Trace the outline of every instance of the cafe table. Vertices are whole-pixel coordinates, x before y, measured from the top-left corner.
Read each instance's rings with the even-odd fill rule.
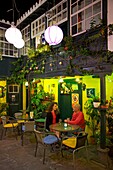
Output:
[[[28,114],[26,114],[28,115],[25,114],[21,115],[16,118],[18,122],[19,121],[24,121],[22,122],[29,121],[30,120],[30,116],[29,118]]]
[[[22,133],[24,126],[25,122],[32,121],[34,121],[33,117],[32,120],[28,114],[22,114],[24,115],[20,115],[17,117],[16,118],[17,121],[20,126],[20,133]]]
[[[59,123],[53,124],[49,126],[50,130],[60,132],[61,134],[64,133],[69,132],[73,132],[81,127],[77,125],[74,125],[65,123],[61,122],[63,123]]]

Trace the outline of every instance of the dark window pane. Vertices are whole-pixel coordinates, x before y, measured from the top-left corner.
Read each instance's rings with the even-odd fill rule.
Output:
[[[72,25],[76,24],[77,22],[77,15],[76,15],[72,17]]]
[[[67,2],[63,3],[63,8],[64,10],[67,6],[67,3],[65,3]]]
[[[80,0],[79,2],[78,0],[78,9],[82,9],[84,6],[84,0]]]
[[[77,32],[77,25],[76,25],[72,27],[72,35],[76,34]]]
[[[77,13],[77,4],[76,2],[73,6],[72,4],[71,10],[71,14],[75,13],[76,11]]]
[[[77,0],[71,0],[71,4],[75,3]]]
[[[97,3],[93,6],[93,15],[99,13],[101,10],[101,2]]]

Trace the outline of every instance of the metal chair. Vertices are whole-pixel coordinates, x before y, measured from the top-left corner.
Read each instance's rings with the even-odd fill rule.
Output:
[[[21,112],[16,112],[18,113],[14,113],[15,118],[19,118],[17,117],[22,116],[23,113]]]
[[[45,131],[46,129],[46,118],[41,118],[39,119],[35,119],[36,127],[39,131]]]
[[[35,121],[26,121],[28,122],[24,122],[24,124],[22,126],[21,141],[22,147],[23,145],[24,135],[27,133],[34,133],[35,123]]]
[[[25,121],[26,120],[22,119],[23,113],[21,112],[16,112],[14,115],[14,116],[16,119],[18,123],[19,127],[19,134],[21,134],[22,130],[22,125],[23,125]]]
[[[63,151],[64,149],[65,151],[65,147],[64,147],[65,145],[67,149],[67,147],[72,149],[71,150],[73,152],[73,159],[74,169],[76,168],[75,165],[75,159],[76,161],[75,156],[76,152],[84,148],[85,148],[86,152],[86,157],[88,161],[88,155],[87,146],[88,142],[87,138],[88,134],[84,132],[79,132],[77,136],[68,137],[64,137],[62,140],[61,147],[61,151],[62,157],[64,156]],[[67,150],[67,151],[71,151],[69,150]]]
[[[48,145],[51,146],[59,142],[59,140],[57,136],[53,133],[51,132],[47,132],[47,133],[43,131],[40,131],[34,130],[35,134],[36,142],[35,157],[36,157],[37,154],[38,144],[41,144],[43,148],[43,165],[45,162],[45,157],[46,149]]]
[[[17,136],[16,132],[17,130],[19,134],[18,124],[17,120],[13,117],[8,117],[8,120],[6,116],[1,116],[2,120],[2,125],[3,125],[2,129],[1,138],[2,139],[4,131],[5,129],[5,136],[6,134],[7,129],[11,129],[11,127],[13,131],[15,134],[17,140]]]
[[[22,118],[23,113],[19,112],[18,112],[14,114],[14,117],[18,120],[16,121],[20,124],[25,122],[26,121],[20,118],[21,116]]]

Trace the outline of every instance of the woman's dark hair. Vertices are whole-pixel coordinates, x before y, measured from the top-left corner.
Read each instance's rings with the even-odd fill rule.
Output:
[[[48,108],[48,112],[51,112],[55,103],[57,105],[59,104],[56,102],[52,102]],[[59,109],[58,109],[54,112],[56,112],[57,115],[59,113]]]

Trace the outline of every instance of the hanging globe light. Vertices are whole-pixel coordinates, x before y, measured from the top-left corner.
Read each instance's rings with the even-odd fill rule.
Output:
[[[54,25],[49,27],[45,30],[45,31],[44,35],[45,39],[49,44],[50,45],[56,45],[60,43],[62,41],[63,37],[63,32],[60,27]]]
[[[8,42],[12,44],[14,44],[15,41],[17,41],[17,39],[22,39],[22,35],[19,29],[17,29],[14,25],[13,23],[10,28],[7,29],[5,33],[5,37]]]
[[[25,43],[23,39],[17,39],[17,41],[15,41],[13,45],[17,48],[19,49],[24,48],[22,47],[26,44]]]

